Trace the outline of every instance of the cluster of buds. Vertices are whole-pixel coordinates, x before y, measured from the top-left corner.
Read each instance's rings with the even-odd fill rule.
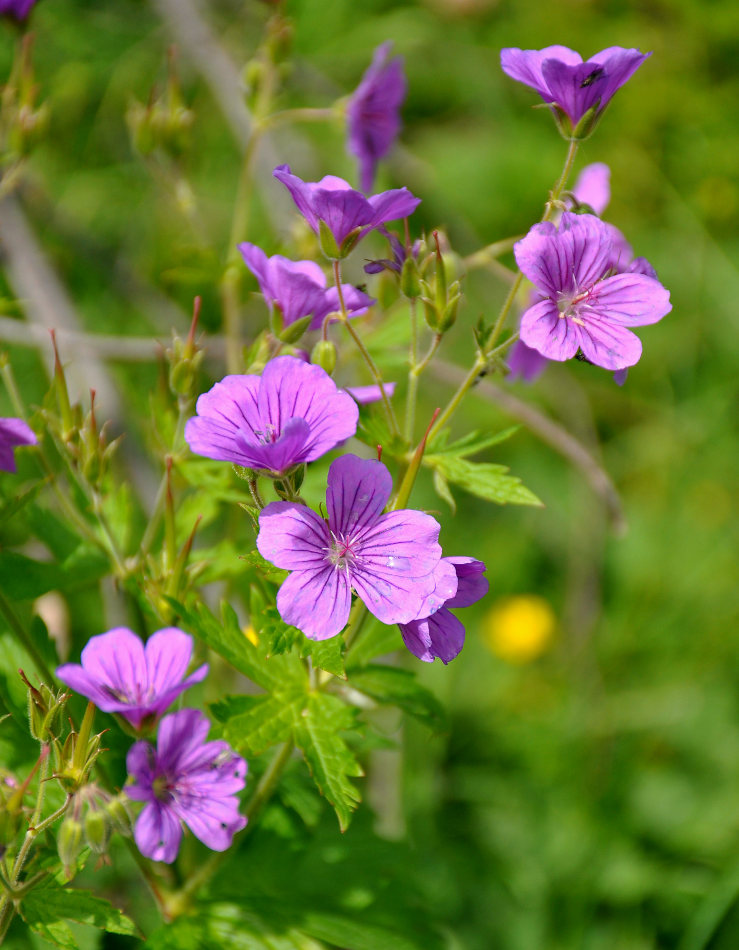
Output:
[[[57,834],[57,848],[67,879],[71,879],[76,871],[79,857],[85,848],[89,848],[92,853],[98,856],[101,862],[105,861],[111,837],[115,832],[129,837],[132,830],[132,820],[127,797],[122,793],[113,796],[93,782],[82,787],[72,796],[64,819]]]
[[[55,737],[51,742],[54,758],[54,770],[53,775],[67,794],[73,795],[87,783],[92,768],[102,751],[101,744],[103,733],[93,734],[92,729],[96,706],[89,702],[78,733],[73,727],[63,742]]]
[[[32,45],[32,35],[26,35],[21,42],[16,60],[9,82],[3,87],[0,99],[0,167],[10,167],[28,155],[31,150],[44,136],[48,127],[49,112],[47,104],[37,105],[38,87],[35,78],[31,59]]]
[[[157,150],[173,160],[179,160],[189,147],[190,141],[190,131],[194,121],[194,113],[185,106],[176,65],[176,54],[173,46],[168,51],[167,80],[164,93],[159,97],[153,89],[147,105],[136,101],[132,102],[127,111],[126,118],[134,149],[146,158]]]
[[[63,366],[60,360],[54,331],[51,331],[55,362],[53,386],[51,392],[51,404],[46,405],[44,413],[48,429],[54,435],[58,445],[75,468],[92,487],[99,487],[105,478],[111,459],[117,448],[120,438],[108,442],[108,423],[98,427],[95,409],[95,390],[90,389],[90,407],[86,413],[80,403],[71,404]]]
[[[169,368],[168,380],[170,389],[176,397],[187,399],[191,397],[194,391],[197,380],[197,374],[204,358],[204,351],[199,347],[195,337],[201,309],[201,296],[195,296],[193,303],[193,315],[188,335],[184,341],[175,334],[173,338],[172,347],[165,350],[165,355]]]
[[[67,691],[54,691],[42,682],[37,689],[32,685],[22,670],[19,670],[20,675],[28,690],[28,708],[29,726],[31,735],[41,743],[48,743],[58,737],[58,728],[61,724],[63,710],[69,695]]]
[[[242,75],[246,102],[249,109],[255,116],[260,117],[276,92],[276,87],[290,68],[290,55],[294,32],[292,22],[282,14],[276,13],[266,24],[264,41],[253,58],[246,63]]]
[[[421,292],[419,296],[424,305],[425,318],[428,325],[434,332],[440,335],[452,327],[456,320],[458,304],[461,297],[461,286],[459,280],[453,279],[456,268],[453,255],[449,252],[442,254],[439,232],[434,230],[433,235],[436,247],[434,256],[435,262],[434,274],[430,280],[424,277],[419,278]],[[404,272],[407,265],[410,272],[413,258],[409,254],[404,264]],[[401,287],[403,281],[404,273],[401,273]],[[411,283],[409,274],[406,282]],[[408,291],[404,290],[405,295],[409,296]]]

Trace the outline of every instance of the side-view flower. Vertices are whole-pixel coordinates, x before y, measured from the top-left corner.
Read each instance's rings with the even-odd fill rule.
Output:
[[[610,227],[591,214],[576,215],[565,211],[558,228],[549,222],[535,225],[514,248],[516,260],[523,274],[531,280],[542,299],[525,311],[521,319],[521,341],[550,359],[561,361],[573,358],[579,349],[588,361],[607,369],[620,370],[638,363],[642,351],[641,341],[627,328],[655,323],[670,312],[669,293],[654,277],[634,272],[621,273],[611,276],[614,257],[614,242]]]
[[[292,174],[288,165],[281,165],[274,169],[274,176],[287,187],[298,209],[312,229],[320,236],[322,222],[330,233],[339,250],[348,238],[352,247],[368,233],[382,224],[411,215],[421,202],[406,188],[394,189],[368,197],[355,190],[343,179],[330,175],[314,183],[304,181]]]
[[[501,66],[504,72],[512,78],[534,89],[552,109],[567,135],[587,136],[614,95],[652,53],[612,46],[603,50],[583,62],[580,54],[564,46],[554,45],[540,50],[524,50],[517,48],[504,48],[501,52]],[[578,130],[578,124],[590,112],[592,117],[586,129]]]
[[[247,763],[224,741],[206,741],[210,723],[199,710],[183,709],[164,718],[160,723],[156,748],[147,741],[138,741],[129,750],[126,762],[128,772],[135,782],[124,789],[131,799],[145,803],[134,828],[135,841],[142,854],[155,860],[170,863],[176,859],[182,837],[181,821],[211,850],[223,851],[230,847],[233,835],[246,826],[246,818],[239,814],[236,794],[244,788]]]
[[[347,104],[348,142],[348,151],[358,158],[360,173],[360,187],[366,194],[372,190],[378,162],[390,151],[400,129],[400,108],[406,96],[407,90],[401,57],[390,58],[393,42],[385,42],[375,49],[372,62]]]
[[[418,617],[425,604],[430,613],[456,592],[456,575],[447,578],[447,584],[437,585],[434,573],[441,558],[438,521],[421,511],[399,510],[382,514],[392,491],[392,477],[384,464],[349,454],[334,461],[328,470],[327,521],[307,507],[286,502],[269,503],[260,514],[257,546],[261,554],[275,565],[292,572],[278,591],[277,606],[282,618],[312,639],[323,640],[341,633],[348,620],[352,588],[375,616],[387,624],[408,622]]]
[[[23,445],[37,445],[37,439],[34,433],[21,418],[0,418],[0,470],[13,473],[17,470],[14,456],[14,448]]]
[[[257,246],[246,241],[238,245],[245,264],[254,275],[267,302],[280,308],[285,325],[289,325],[302,318],[312,314],[313,318],[308,326],[310,330],[320,329],[325,318],[329,313],[341,310],[336,286],[326,288],[326,275],[317,263],[310,261],[294,262],[280,255],[269,257]],[[374,299],[350,284],[342,284],[342,294],[349,317],[362,316],[375,303]]]
[[[148,719],[151,725],[164,712],[178,696],[192,685],[203,680],[209,671],[206,663],[185,678],[192,656],[193,638],[177,628],[165,628],[154,633],[144,644],[139,637],[127,628],[116,628],[106,633],[92,637],[81,652],[81,664],[64,664],[55,671],[62,682],[91,701],[104,712],[119,713],[138,731]]]
[[[232,375],[225,378],[199,397],[196,406],[197,415],[188,421],[185,428],[185,438],[193,453],[255,469],[274,476],[280,476],[296,465],[315,460],[355,433],[358,420],[358,408],[351,396],[340,390],[322,368],[291,356],[281,356],[269,361],[261,375]]]
[[[417,657],[427,663],[439,657],[445,665],[456,657],[464,645],[465,629],[460,620],[451,613],[450,609],[470,606],[486,595],[490,584],[483,574],[486,566],[483,562],[469,557],[446,557],[439,563],[448,570],[450,566],[455,573],[457,584],[456,593],[444,601],[441,607],[430,612],[436,602],[436,598],[424,606],[419,618],[408,623],[399,625],[405,646]]]

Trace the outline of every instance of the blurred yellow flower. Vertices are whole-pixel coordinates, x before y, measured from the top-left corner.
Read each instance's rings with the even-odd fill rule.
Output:
[[[511,663],[524,664],[537,658],[547,649],[553,638],[556,622],[554,613],[549,603],[540,596],[528,594],[509,597],[495,604],[483,619],[481,631],[484,642],[495,655]]]
[[[259,642],[258,635],[255,630],[251,624],[245,627],[243,632],[246,637],[254,646],[258,646]]]

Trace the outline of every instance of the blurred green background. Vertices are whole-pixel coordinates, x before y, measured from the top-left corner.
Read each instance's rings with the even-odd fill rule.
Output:
[[[739,358],[739,7],[734,0],[651,0],[647,2],[508,0],[296,0],[284,6],[294,25],[294,47],[279,104],[324,106],[355,88],[376,44],[391,38],[405,59],[409,88],[401,147],[381,169],[381,187],[405,185],[424,199],[413,226],[443,227],[460,255],[527,229],[536,218],[564,160],[565,146],[534,93],[501,74],[499,48],[565,44],[587,55],[614,44],[655,52],[614,100],[577,162],[605,161],[612,169],[612,201],[606,215],[653,264],[672,295],[673,313],[641,334],[645,355],[621,390],[604,371],[580,363],[551,367],[534,387],[514,383],[511,390],[569,429],[601,458],[620,491],[628,532],[617,537],[582,474],[524,429],[486,457],[510,466],[545,503],[545,509],[497,508],[457,492],[458,517],[445,517],[444,548],[485,559],[492,592],[469,616],[466,649],[452,665],[419,670],[451,712],[449,733],[432,738],[416,724],[387,723],[388,733],[403,737],[403,753],[377,752],[367,781],[381,832],[406,841],[408,888],[421,913],[448,933],[449,946],[474,950],[735,949],[739,944],[739,624],[737,503]],[[184,102],[195,114],[191,146],[182,157],[178,187],[166,161],[142,161],[131,148],[125,111],[166,82],[166,49],[177,37],[162,3],[40,0],[34,16],[36,81],[51,110],[49,134],[32,153],[19,195],[26,212],[89,332],[168,336],[169,326],[185,329],[193,294],[203,294],[203,327],[219,330],[218,280],[226,254],[241,154],[199,64],[185,49],[178,55]],[[490,608],[510,594],[539,594],[557,616],[554,637],[517,663],[491,636]],[[340,126],[307,126],[274,135],[275,157],[309,180],[331,173],[355,179]],[[200,7],[220,45],[240,68],[254,53],[274,4],[213,0]],[[506,290],[494,275],[476,271],[465,280],[466,299],[443,355],[461,364],[471,359],[471,326],[480,314],[495,315]],[[111,364],[143,444],[156,364]],[[255,193],[250,238],[272,252],[290,236],[268,222],[282,199],[279,185],[262,174]],[[42,398],[49,355],[11,346],[15,368],[29,401]],[[501,411],[473,393],[454,426],[496,431],[511,423]],[[264,305],[254,296],[245,305],[246,336],[264,326]],[[0,29],[0,77],[8,74],[13,46],[10,29]],[[441,509],[429,483],[421,483],[415,504]],[[438,382],[428,387],[421,415],[427,417],[440,396]]]

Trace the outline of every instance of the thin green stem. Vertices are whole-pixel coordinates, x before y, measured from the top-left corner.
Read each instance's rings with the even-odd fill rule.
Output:
[[[339,260],[333,260],[333,269],[341,313],[343,322],[364,360],[380,390],[383,403],[394,436],[400,436],[400,432],[394,412],[386,392],[382,376],[378,368],[349,318],[341,285],[341,270]]]
[[[295,108],[282,110],[265,117],[262,121],[262,129],[271,129],[289,123],[318,122],[336,120],[340,116],[335,108],[328,108]]]
[[[48,685],[52,685],[56,680],[15,613],[11,605],[2,592],[0,592],[0,611],[7,623],[12,633],[31,658]]]
[[[418,375],[415,371],[418,357],[418,327],[417,304],[416,298],[409,298],[411,335],[409,350],[409,365],[408,388],[406,399],[405,430],[405,437],[408,442],[412,441],[415,422],[415,414],[417,398],[418,380]]]
[[[239,328],[240,309],[239,294],[243,271],[239,264],[237,246],[246,236],[250,212],[253,183],[253,166],[262,131],[262,125],[255,122],[252,133],[244,152],[229,240],[226,265],[220,287],[224,321],[224,333],[226,340],[226,362],[229,373],[237,373],[241,367],[241,342]]]

